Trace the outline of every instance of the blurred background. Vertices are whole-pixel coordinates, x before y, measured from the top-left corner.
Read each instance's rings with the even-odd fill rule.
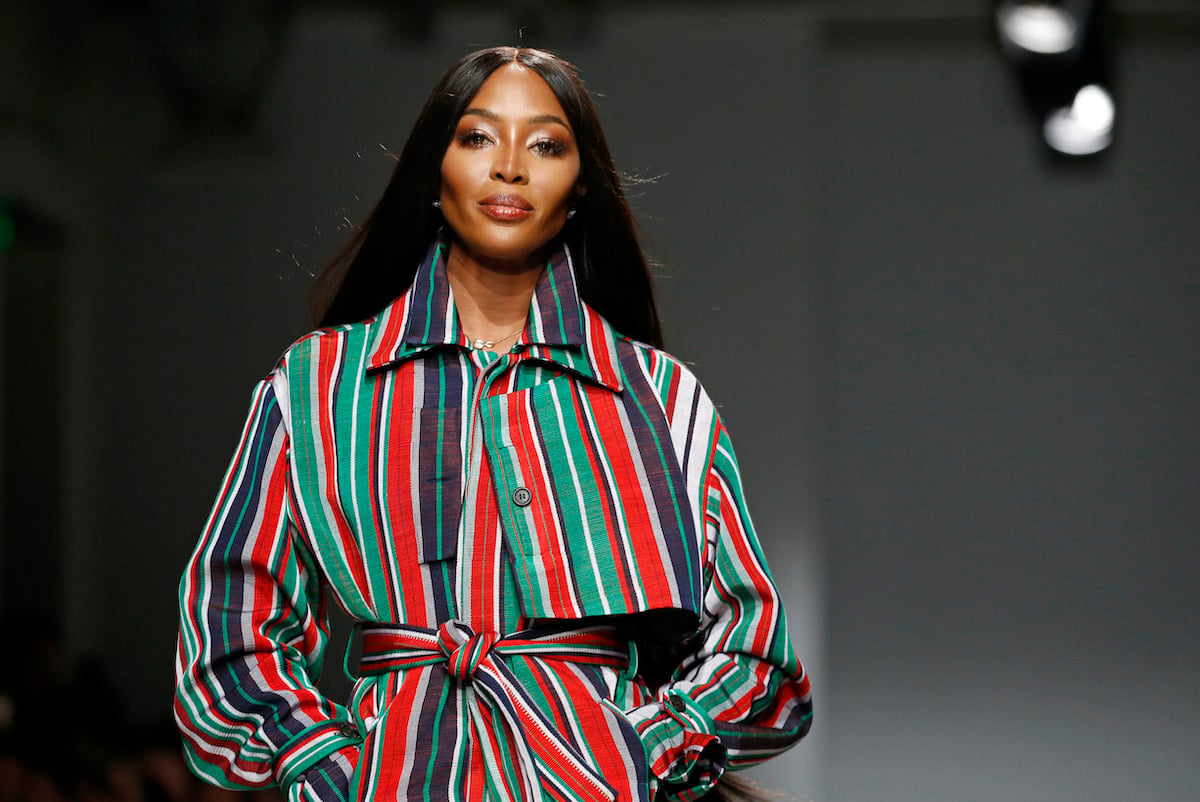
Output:
[[[236,441],[252,385],[307,326],[306,293],[313,275],[375,201],[428,89],[451,60],[480,46],[523,43],[555,49],[578,64],[594,94],[656,268],[670,350],[694,365],[733,430],[755,518],[814,686],[817,718],[809,740],[752,775],[798,799],[825,802],[967,800],[1194,800],[1200,781],[1200,605],[1197,601],[1200,351],[1200,4],[1183,0],[1017,3],[982,0],[749,2],[262,0],[8,0],[0,6],[0,521],[0,799],[191,799],[203,794],[180,775],[170,723],[177,582]],[[340,687],[333,658],[324,681]]]

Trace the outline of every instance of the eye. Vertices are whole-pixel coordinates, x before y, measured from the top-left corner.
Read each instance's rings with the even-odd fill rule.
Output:
[[[532,151],[539,155],[544,156],[558,157],[563,155],[567,149],[567,145],[559,140],[548,138],[536,140],[530,147]]]
[[[471,148],[480,148],[490,143],[492,139],[485,133],[477,129],[473,129],[458,134],[457,140],[460,145]]]

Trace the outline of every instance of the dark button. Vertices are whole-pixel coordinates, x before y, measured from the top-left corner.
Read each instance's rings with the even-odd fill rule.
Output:
[[[306,780],[306,775],[302,773],[295,778],[295,783],[304,783]]]
[[[674,711],[681,713],[686,712],[686,704],[683,699],[676,695],[669,695],[667,698],[667,702]]]
[[[356,726],[351,723],[342,723],[339,728],[339,733],[343,736],[349,738],[355,738],[359,737],[359,732]]]
[[[532,494],[526,487],[519,487],[512,492],[512,499],[515,504],[522,507],[528,506],[532,500]]]

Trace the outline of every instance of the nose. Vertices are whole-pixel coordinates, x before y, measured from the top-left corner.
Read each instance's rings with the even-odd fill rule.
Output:
[[[527,179],[526,168],[524,162],[524,147],[510,140],[509,142],[501,145],[493,150],[495,157],[492,173],[494,179],[507,183],[518,184],[525,183]]]

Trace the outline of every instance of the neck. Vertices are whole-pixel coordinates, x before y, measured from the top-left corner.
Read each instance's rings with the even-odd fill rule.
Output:
[[[451,247],[446,264],[447,275],[454,297],[455,305],[461,327],[470,340],[494,340],[505,337],[525,324],[532,295],[542,269],[542,261],[532,261],[527,265],[493,264],[470,257],[460,248]],[[517,337],[509,337],[498,342],[491,350],[498,352],[508,351]]]

